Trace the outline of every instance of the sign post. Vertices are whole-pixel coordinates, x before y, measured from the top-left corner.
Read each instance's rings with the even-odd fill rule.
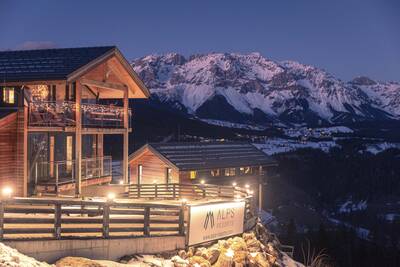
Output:
[[[188,243],[189,246],[206,242],[243,233],[244,224],[245,202],[243,201],[238,202],[228,202],[194,206],[190,206],[189,216]]]

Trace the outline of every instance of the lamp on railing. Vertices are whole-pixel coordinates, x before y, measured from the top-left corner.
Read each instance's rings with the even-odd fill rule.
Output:
[[[109,201],[113,201],[116,197],[115,193],[111,192],[109,192],[107,196],[107,200]]]
[[[5,186],[2,190],[2,194],[3,198],[11,198],[13,191],[11,187],[6,186],[6,188]]]

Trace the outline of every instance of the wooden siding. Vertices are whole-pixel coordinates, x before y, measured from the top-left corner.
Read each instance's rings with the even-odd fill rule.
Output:
[[[166,168],[168,167],[172,169],[171,177],[172,183],[179,183],[178,174],[177,169],[171,166],[162,160],[152,152],[147,149],[140,155],[129,162],[130,170],[130,179],[131,183],[138,183],[137,177],[138,177],[137,171],[138,169],[138,165],[142,165],[142,179],[141,184],[151,184],[155,181],[158,183],[166,183]]]
[[[24,110],[23,108],[19,111],[11,114],[0,120],[0,188],[7,186],[13,187],[14,195],[22,196],[26,191],[26,185],[24,181],[26,157],[24,141],[26,140],[25,136],[25,132],[23,128],[24,122]]]

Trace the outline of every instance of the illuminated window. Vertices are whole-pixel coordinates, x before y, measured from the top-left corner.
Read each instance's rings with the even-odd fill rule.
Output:
[[[234,176],[236,175],[236,171],[235,168],[225,168],[225,176]]]
[[[143,169],[142,165],[139,164],[138,167],[138,174],[137,172],[138,176],[138,184],[141,184],[142,181]]]
[[[190,171],[190,179],[195,179],[197,175],[197,172],[195,171]]]
[[[252,171],[251,167],[241,167],[239,168],[240,174],[241,175],[248,175],[252,173],[251,169]]]
[[[172,169],[167,167],[166,170],[166,180],[167,184],[172,183]]]
[[[218,169],[213,169],[215,170],[211,170],[211,176],[215,177],[220,176],[220,170]]]
[[[3,101],[4,103],[13,104],[15,103],[15,89],[12,87],[4,87],[3,92]]]

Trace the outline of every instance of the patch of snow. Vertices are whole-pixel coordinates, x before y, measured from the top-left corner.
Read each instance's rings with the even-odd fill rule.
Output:
[[[44,262],[40,262],[35,259],[25,255],[17,251],[17,250],[5,245],[2,243],[0,243],[0,267],[48,267],[53,266]]]
[[[354,211],[361,211],[366,209],[368,205],[366,200],[362,200],[357,203],[352,202],[354,201],[348,200],[339,207],[339,213],[350,213]]]
[[[399,143],[395,143],[383,142],[382,143],[378,143],[370,144],[366,145],[366,147],[365,151],[366,151],[375,155],[388,149],[394,148],[399,149],[400,149],[400,145]]]
[[[209,124],[219,126],[233,128],[242,129],[257,130],[261,131],[266,129],[266,127],[261,127],[263,126],[244,124],[236,123],[225,121],[209,119],[200,119],[200,120]]]
[[[261,143],[254,144],[257,148],[261,150],[268,155],[272,155],[276,154],[289,152],[304,148],[310,148],[319,149],[325,152],[329,152],[331,148],[340,146],[333,141],[322,141],[318,142],[306,141],[293,140],[289,139],[276,138],[266,139],[265,143],[259,144]]]

